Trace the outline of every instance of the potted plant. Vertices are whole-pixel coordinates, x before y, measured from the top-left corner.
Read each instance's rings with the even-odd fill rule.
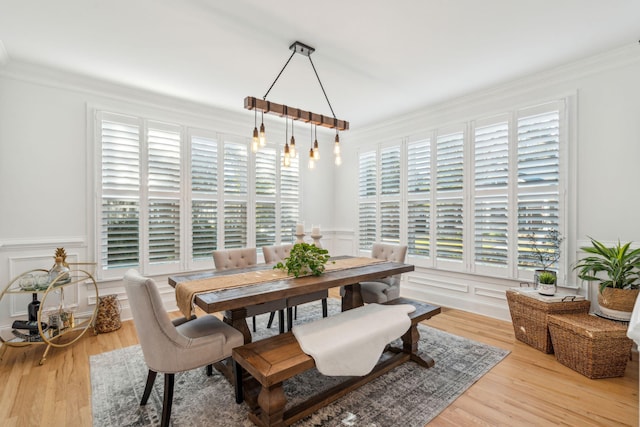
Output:
[[[296,243],[293,246],[288,257],[284,259],[284,262],[279,262],[272,268],[277,269],[286,270],[288,274],[297,277],[310,274],[315,276],[319,276],[324,272],[326,264],[330,257],[328,250],[318,247],[313,244],[303,243]]]
[[[528,235],[529,240],[532,248],[534,257],[541,269],[536,269],[534,273],[534,287],[537,289],[540,283],[539,277],[543,273],[547,273],[554,276],[553,282],[545,284],[556,284],[557,278],[556,272],[548,269],[558,263],[561,253],[561,244],[565,238],[556,230],[550,230],[546,235],[539,237],[533,233]],[[551,280],[547,274],[547,281]]]
[[[585,252],[591,255],[582,259],[575,265],[574,270],[578,270],[578,277],[583,280],[599,282],[598,302],[603,316],[619,320],[629,320],[636,299],[640,290],[639,276],[640,272],[640,249],[630,249],[631,242],[623,244],[619,242],[613,247],[608,247],[594,239],[590,238],[592,246],[580,248]]]
[[[538,276],[538,293],[544,295],[553,296],[556,291],[556,284],[557,278],[556,274],[555,274],[550,271],[541,271]]]

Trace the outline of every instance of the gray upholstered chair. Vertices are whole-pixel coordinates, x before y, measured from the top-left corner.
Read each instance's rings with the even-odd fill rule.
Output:
[[[214,263],[217,270],[224,270],[251,266],[257,264],[257,255],[256,248],[240,248],[236,249],[214,250],[213,255]],[[255,316],[266,313],[271,313],[268,325],[270,329],[276,311],[279,315],[279,329],[280,333],[284,333],[284,310],[286,307],[286,299],[274,301],[252,306],[246,307],[247,313],[247,317],[253,317],[253,331],[256,332],[256,320]]]
[[[129,270],[124,277],[125,287],[143,355],[149,370],[146,384],[140,405],[146,405],[158,372],[164,373],[164,393],[161,426],[168,426],[171,413],[175,373],[206,366],[208,376],[212,373],[212,364],[231,356],[233,348],[244,344],[244,339],[242,333],[211,315],[189,319],[181,318],[171,321],[164,307],[155,283],[152,279],[143,277],[136,270]]]
[[[398,298],[400,295],[400,287],[401,275],[396,275],[373,281],[360,282],[362,297],[364,303],[381,303]],[[406,258],[407,249],[407,245],[399,245],[379,243],[373,243],[371,257],[378,259],[395,262],[404,263]]]
[[[290,331],[292,327],[294,317],[297,318],[297,306],[306,303],[321,300],[322,306],[322,313],[323,317],[327,317],[328,313],[327,302],[328,290],[324,290],[304,295],[288,298],[286,302],[287,312],[287,329]],[[293,246],[293,244],[283,244],[285,245],[265,246],[262,247],[265,263],[269,264],[281,261],[288,257]],[[293,312],[295,308],[295,317]]]

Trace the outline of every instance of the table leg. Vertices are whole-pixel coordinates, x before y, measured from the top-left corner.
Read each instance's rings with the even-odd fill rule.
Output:
[[[354,284],[344,286],[345,294],[342,298],[342,311],[344,311],[359,307],[364,305],[361,292],[361,287],[359,282]]]
[[[251,332],[248,326],[246,319],[246,308],[241,308],[223,312],[224,314],[223,321],[236,329],[242,333],[244,337],[244,345],[252,342]]]

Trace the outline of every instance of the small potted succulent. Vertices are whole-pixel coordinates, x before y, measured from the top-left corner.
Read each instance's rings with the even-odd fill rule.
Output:
[[[553,296],[555,293],[557,288],[556,287],[557,275],[549,271],[543,271],[538,274],[538,292],[542,295]]]
[[[279,262],[272,268],[277,269],[286,270],[288,275],[292,275],[296,277],[312,274],[310,275],[319,276],[325,271],[325,265],[328,261],[330,257],[328,250],[318,247],[313,244],[303,243],[296,243],[293,246],[288,257],[284,259],[284,262]]]

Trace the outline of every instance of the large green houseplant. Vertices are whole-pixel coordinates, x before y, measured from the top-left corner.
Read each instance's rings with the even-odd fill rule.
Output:
[[[621,244],[619,240],[615,246],[609,247],[590,237],[592,246],[583,247],[580,249],[590,255],[578,261],[574,268],[578,273],[579,278],[586,281],[599,283],[598,301],[603,315],[621,320],[629,320],[636,299],[640,290],[640,248],[631,250],[631,242]]]
[[[297,277],[310,274],[316,276],[321,275],[325,269],[325,265],[328,261],[330,256],[327,250],[308,243],[296,243],[292,248],[288,257],[282,262],[277,263],[273,268],[276,269],[286,270],[288,274]]]

